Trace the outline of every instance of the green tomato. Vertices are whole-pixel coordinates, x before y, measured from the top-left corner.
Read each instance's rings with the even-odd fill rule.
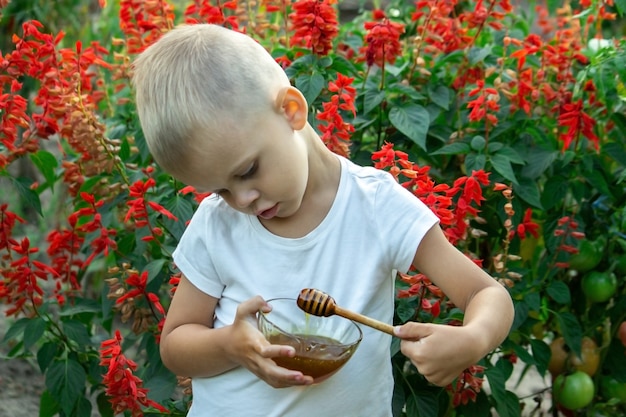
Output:
[[[602,377],[600,385],[602,395],[607,401],[611,399],[618,399],[622,403],[626,403],[626,382],[620,382],[615,378],[611,376],[607,375],[607,376]]]
[[[603,253],[599,243],[590,241],[586,239],[580,242],[579,251],[578,253],[571,256],[569,260],[569,267],[580,272],[586,272],[591,270],[599,264],[603,257]]]
[[[577,371],[569,375],[561,374],[555,378],[552,389],[554,400],[563,407],[570,410],[575,410],[585,407],[591,403],[595,394],[595,388],[593,380],[589,375],[582,371]]]
[[[618,285],[615,274],[611,272],[606,272],[592,271],[584,276],[581,282],[583,292],[591,302],[604,302],[610,299],[615,294]]]

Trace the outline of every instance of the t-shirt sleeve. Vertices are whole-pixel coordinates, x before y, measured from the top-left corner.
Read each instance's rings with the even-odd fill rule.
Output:
[[[213,297],[220,298],[223,290],[224,286],[220,281],[214,265],[212,259],[208,246],[209,245],[208,236],[210,209],[212,202],[209,197],[202,202],[193,216],[178,244],[173,254],[173,260],[177,267],[193,285],[203,292]]]
[[[399,272],[404,273],[408,271],[411,266],[416,251],[426,233],[434,226],[439,223],[439,219],[434,212],[417,197],[401,185],[389,173],[384,173],[377,191],[376,202],[377,212],[384,214],[377,216],[377,222],[383,241],[392,243],[389,247],[391,262]]]

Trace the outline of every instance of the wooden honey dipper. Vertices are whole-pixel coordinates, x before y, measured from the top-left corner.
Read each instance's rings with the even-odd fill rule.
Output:
[[[297,305],[305,312],[316,316],[327,317],[333,315],[337,315],[354,321],[394,336],[393,327],[388,324],[348,310],[339,307],[331,296],[319,290],[310,288],[306,288],[301,290],[297,300]]]

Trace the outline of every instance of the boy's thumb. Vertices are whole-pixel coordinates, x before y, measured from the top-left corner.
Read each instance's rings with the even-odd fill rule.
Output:
[[[394,327],[394,334],[398,337],[404,339],[412,339],[417,340],[430,334],[430,326],[429,324],[414,322],[408,322],[403,325]]]

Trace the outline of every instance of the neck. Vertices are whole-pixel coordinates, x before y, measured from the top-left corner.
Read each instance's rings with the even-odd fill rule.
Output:
[[[309,180],[306,193],[314,196],[316,193],[332,184],[338,183],[340,170],[340,165],[336,155],[328,149],[312,126],[307,123],[301,134],[305,139],[308,148]],[[334,192],[337,187],[331,186]]]

